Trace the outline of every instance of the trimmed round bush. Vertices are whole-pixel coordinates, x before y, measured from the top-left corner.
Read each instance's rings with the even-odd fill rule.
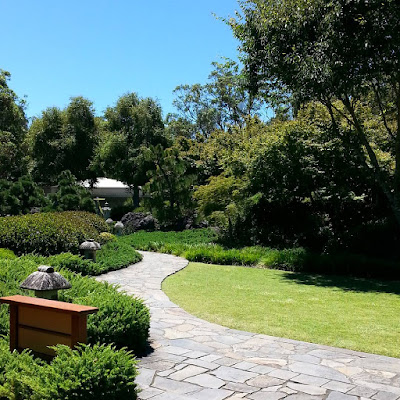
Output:
[[[108,229],[107,225],[103,219],[96,215],[91,213],[78,211],[65,211],[67,212],[45,213],[41,213],[29,215],[4,217],[0,218],[0,247],[4,247],[12,250],[18,255],[30,253],[34,253],[42,255],[48,255],[66,252],[78,253],[79,249],[79,245],[86,239],[91,238],[98,240],[100,232],[106,231]]]

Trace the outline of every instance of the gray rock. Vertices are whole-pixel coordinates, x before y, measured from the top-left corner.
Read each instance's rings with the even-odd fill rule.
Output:
[[[124,231],[127,233],[132,233],[140,230],[153,231],[159,229],[159,225],[157,220],[149,213],[141,213],[129,212],[120,219],[124,226]]]

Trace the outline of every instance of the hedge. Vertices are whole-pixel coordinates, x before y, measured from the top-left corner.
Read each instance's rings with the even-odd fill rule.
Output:
[[[71,253],[63,253],[47,257],[39,256],[33,256],[29,255],[27,259],[33,259],[39,264],[49,265],[57,268],[65,268],[73,272],[94,276],[106,273],[110,271],[117,270],[136,263],[142,260],[142,256],[130,245],[116,241],[105,243],[97,253],[97,260],[96,262],[86,259],[79,255],[75,255]]]
[[[70,400],[74,399],[99,400],[137,399],[137,387],[134,380],[137,375],[136,361],[132,354],[124,350],[117,350],[109,345],[99,345],[87,346],[83,345],[74,350],[61,345],[55,347],[57,356],[48,364],[34,357],[27,351],[20,353],[16,352],[10,353],[7,341],[0,339],[0,399],[49,400]]]
[[[41,213],[29,215],[4,217],[0,217],[0,246],[12,250],[18,255],[30,253],[34,253],[42,255],[48,255],[66,252],[78,253],[79,249],[79,245],[86,239],[91,238],[98,240],[101,232],[109,230],[107,225],[103,219],[96,215],[87,212],[75,211],[65,211],[67,212],[45,213]]]

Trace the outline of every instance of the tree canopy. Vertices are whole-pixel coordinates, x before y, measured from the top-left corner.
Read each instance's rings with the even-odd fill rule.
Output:
[[[400,15],[400,5],[398,1],[363,0],[355,1],[333,0],[251,0],[241,2],[242,14],[238,19],[229,22],[236,37],[241,41],[249,84],[254,92],[279,87],[284,92],[288,92],[302,104],[312,100],[320,102],[327,108],[334,128],[338,123],[338,119],[345,118],[360,142],[365,153],[364,161],[368,166],[384,193],[399,224],[400,220],[400,49],[400,33],[398,29],[398,22]],[[368,106],[385,130],[395,162],[394,168],[388,175],[380,162],[377,152],[378,143],[368,135],[366,123],[362,110],[364,105]]]

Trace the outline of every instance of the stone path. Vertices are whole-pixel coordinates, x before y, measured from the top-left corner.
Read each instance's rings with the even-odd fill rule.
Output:
[[[144,298],[151,311],[150,343],[154,350],[151,354],[141,359],[138,382],[142,390],[139,396],[141,400],[212,400],[235,399],[269,400],[288,399],[294,400],[311,399],[345,400],[358,399],[392,400],[400,399],[400,359],[386,357],[246,332],[237,331],[207,322],[189,314],[170,301],[160,288],[163,279],[188,265],[186,260],[171,255],[143,252],[143,261],[125,269],[109,273],[97,279],[120,285],[125,292]]]

